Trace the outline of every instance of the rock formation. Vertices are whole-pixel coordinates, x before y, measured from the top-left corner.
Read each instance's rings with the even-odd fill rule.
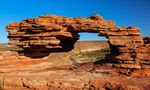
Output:
[[[107,29],[109,27],[114,27],[114,23],[110,21],[103,20],[101,16],[95,15],[94,15],[89,18],[68,18],[60,16],[50,15],[44,15],[37,18],[30,18],[21,22],[18,22],[12,23],[6,27],[9,33],[8,39],[9,37],[10,41],[9,43],[17,45],[27,49],[27,48],[34,49],[39,48],[37,49],[54,48],[64,48],[70,45],[70,46],[74,44],[74,43],[79,37],[78,32],[98,32],[103,29]]]
[[[104,36],[109,39],[108,40],[110,46],[111,52],[111,53],[107,58],[113,65],[114,67],[130,69],[132,70],[139,69],[149,69],[150,67],[150,45],[149,38],[144,38],[140,35],[140,31],[139,28],[135,27],[120,27],[116,26],[114,22],[109,20],[104,20],[102,16],[95,14],[94,14],[88,18],[79,18],[81,17],[74,18],[70,18],[48,14],[46,15],[40,16],[36,18],[31,18],[24,20],[20,22],[16,22],[12,23],[7,26],[7,30],[9,34],[8,39],[9,37],[9,42],[10,44],[14,44],[24,48],[25,51],[34,51],[36,52],[40,50],[48,50],[46,51],[60,50],[67,51],[72,49],[74,44],[78,39],[79,37],[78,33],[81,32],[98,33],[102,36]]]

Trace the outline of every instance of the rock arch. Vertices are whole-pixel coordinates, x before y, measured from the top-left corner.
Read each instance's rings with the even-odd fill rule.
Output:
[[[114,62],[114,67],[124,68],[143,69],[149,69],[150,67],[150,44],[148,43],[144,43],[143,37],[140,35],[140,31],[139,28],[135,27],[120,27],[116,26],[114,22],[109,20],[104,20],[102,16],[95,14],[94,14],[87,18],[79,18],[81,17],[74,18],[70,18],[48,14],[46,15],[40,16],[36,18],[31,18],[24,20],[20,22],[15,22],[10,24],[6,27],[9,34],[8,39],[9,37],[9,43],[12,44],[17,45],[24,48],[24,50],[34,50],[37,52],[38,50],[57,51],[62,51],[67,50],[65,51],[72,49],[74,44],[78,39],[79,37],[78,33],[81,32],[94,32],[98,33],[102,36],[104,36],[109,39],[108,40],[111,49],[111,53],[109,56],[110,62],[111,60],[113,64]]]

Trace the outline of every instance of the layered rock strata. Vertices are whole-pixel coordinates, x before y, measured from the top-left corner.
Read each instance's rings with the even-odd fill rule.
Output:
[[[45,48],[63,48],[67,45],[69,44],[70,45],[74,43],[79,37],[78,32],[100,32],[98,31],[102,28],[108,28],[112,22],[108,21],[102,19],[102,17],[95,15],[99,18],[95,18],[94,15],[89,18],[68,18],[60,16],[50,15],[44,15],[37,18],[31,18],[18,22],[12,23],[7,26],[7,29],[9,33],[8,39],[9,37],[9,43],[17,45],[27,49],[28,48],[32,49],[36,48],[40,49]],[[69,48],[68,46],[67,48]],[[114,25],[113,26],[114,28]],[[43,48],[40,48],[41,47]]]
[[[145,38],[143,40],[143,38],[140,34],[140,29],[136,27],[120,27],[116,26],[114,22],[109,20],[104,20],[101,15],[94,14],[88,18],[79,18],[81,17],[74,18],[70,18],[48,14],[46,15],[40,16],[36,18],[31,18],[24,20],[20,22],[16,22],[12,23],[7,26],[7,30],[9,34],[8,39],[9,37],[9,43],[12,44],[17,45],[24,48],[24,50],[28,50],[32,51],[33,50],[36,52],[40,50],[55,51],[60,51],[58,50],[66,51],[70,50],[73,48],[74,44],[78,39],[79,37],[78,33],[81,32],[98,33],[102,36],[104,36],[109,39],[108,40],[111,51],[111,53],[108,57],[109,61],[112,63],[114,63],[114,67],[116,67],[130,69],[134,70],[135,69],[149,69],[150,67],[150,44],[149,39]]]

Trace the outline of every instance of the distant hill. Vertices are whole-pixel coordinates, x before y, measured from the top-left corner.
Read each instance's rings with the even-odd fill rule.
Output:
[[[7,43],[0,43],[0,50],[13,51],[23,50],[21,48],[15,45],[10,45]]]
[[[77,41],[74,46],[75,46],[74,49],[79,50],[85,50],[89,49],[89,50],[93,49],[97,49],[108,48],[109,46],[107,42],[108,41]],[[21,48],[15,45],[10,45],[7,43],[0,43],[0,50],[16,51],[21,50],[23,50]]]

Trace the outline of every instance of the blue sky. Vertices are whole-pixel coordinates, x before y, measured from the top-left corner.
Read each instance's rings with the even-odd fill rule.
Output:
[[[22,21],[24,19],[32,17],[37,17],[44,14],[53,14],[71,17],[89,17],[91,14],[96,13],[101,15],[105,18],[103,19],[112,20],[116,22],[118,26],[135,26],[140,27],[141,31],[143,36],[150,36],[150,0],[0,0],[0,43],[4,43],[8,42],[7,35],[8,35],[6,31],[5,26],[12,22]],[[98,37],[97,38],[97,34],[81,34],[81,40],[101,40],[104,38]]]

